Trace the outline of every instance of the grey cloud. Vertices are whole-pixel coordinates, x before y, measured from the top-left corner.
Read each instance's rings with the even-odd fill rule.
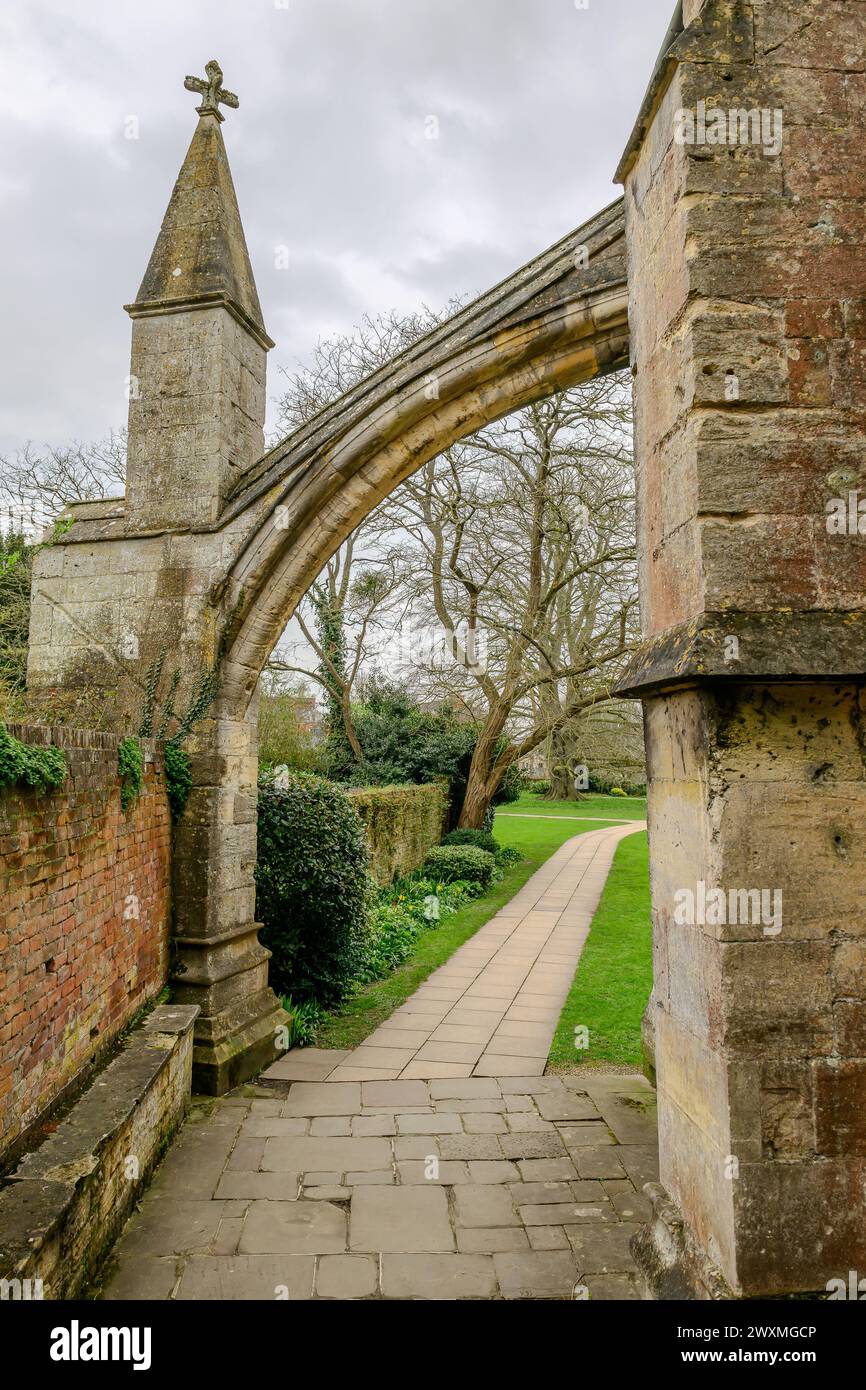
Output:
[[[277,366],[302,360],[320,334],[349,329],[362,314],[481,292],[617,196],[611,177],[637,112],[674,0],[592,0],[584,12],[570,0],[292,0],[282,9],[271,0],[90,0],[7,0],[0,23],[0,235],[3,249],[0,422],[0,451],[25,441],[97,437],[125,420],[124,378],[128,369],[129,325],[121,306],[135,295],[193,127],[195,102],[181,82],[216,55],[241,103],[224,130],[266,321],[278,344],[271,357],[271,393],[279,389]],[[132,114],[141,123],[138,140],[124,139],[124,121]],[[275,268],[274,247],[289,246],[290,270]],[[438,117],[439,140],[425,138],[425,120]]]

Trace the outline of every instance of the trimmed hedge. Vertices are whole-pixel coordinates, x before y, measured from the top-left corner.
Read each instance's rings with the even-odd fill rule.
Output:
[[[256,918],[264,924],[260,938],[273,954],[270,966],[270,981],[279,994],[290,994],[297,1003],[313,998],[326,1008],[341,1002],[350,988],[361,954],[371,891],[367,843],[361,823],[347,794],[322,778],[304,774],[285,777],[280,787],[260,781],[258,811],[258,845]]]
[[[471,845],[442,846],[435,848],[429,853],[423,867],[424,873],[440,882],[447,883],[461,881],[478,885],[481,889],[486,889],[492,881],[496,868],[496,862],[493,854]]]
[[[443,783],[410,784],[352,789],[346,793],[362,822],[367,837],[372,875],[379,887],[386,887],[399,875],[408,874],[419,867],[432,847],[439,843],[448,808],[447,785]]]

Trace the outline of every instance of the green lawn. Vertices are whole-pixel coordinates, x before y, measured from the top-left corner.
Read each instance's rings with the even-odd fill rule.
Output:
[[[523,856],[488,893],[472,902],[444,921],[442,926],[422,936],[410,958],[388,977],[363,988],[343,1005],[339,1012],[329,1017],[317,1033],[315,1045],[328,1048],[354,1048],[373,1031],[418,988],[421,983],[504,905],[559,846],[574,835],[601,828],[597,823],[569,820],[504,819],[498,813],[495,826],[496,837],[502,844],[517,847]]]
[[[624,839],[619,845],[552,1044],[549,1061],[552,1066],[565,1067],[602,1062],[624,1065],[641,1065],[640,1024],[652,984],[651,931],[647,836],[639,832]],[[588,1029],[588,1047],[584,1050],[575,1047],[575,1030],[578,1026]]]
[[[550,801],[525,790],[516,802],[504,806],[497,813],[497,834],[500,833],[503,818],[510,819],[515,816],[534,815],[544,817],[593,817],[624,821],[636,819],[641,820],[646,818],[646,797],[616,797],[586,793],[581,801]]]

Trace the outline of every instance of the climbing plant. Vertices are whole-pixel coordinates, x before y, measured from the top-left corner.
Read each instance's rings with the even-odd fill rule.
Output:
[[[22,784],[42,793],[58,789],[63,783],[67,775],[67,765],[65,753],[60,748],[27,745],[9,733],[5,726],[0,722],[0,787]]]
[[[121,804],[124,814],[128,813],[141,791],[144,781],[142,748],[135,737],[127,737],[121,740],[118,749],[118,770],[121,780]]]
[[[147,670],[142,717],[139,729],[139,737],[153,737],[163,745],[163,763],[168,799],[173,820],[177,821],[183,814],[192,786],[191,759],[182,745],[196,724],[205,714],[216,694],[217,677],[222,651],[211,669],[200,674],[195,681],[186,710],[180,715],[175,708],[175,698],[181,679],[181,670],[172,671],[162,703],[158,705],[159,691],[167,653],[163,650]],[[171,721],[176,722],[177,728],[170,736],[166,737]]]
[[[188,753],[176,744],[171,742],[165,745],[163,751],[163,761],[168,799],[173,820],[177,821],[183,813],[192,787],[192,780],[190,760]]]

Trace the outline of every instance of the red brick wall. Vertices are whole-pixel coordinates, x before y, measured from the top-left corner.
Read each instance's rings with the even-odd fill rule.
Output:
[[[7,1152],[53,1100],[100,1054],[140,1007],[158,994],[166,980],[168,951],[171,817],[152,749],[145,745],[145,786],[126,817],[121,810],[116,736],[92,731],[14,727],[9,730],[28,743],[56,744],[65,750],[69,771],[65,786],[57,793],[41,794],[17,788],[0,788],[0,1156]]]

